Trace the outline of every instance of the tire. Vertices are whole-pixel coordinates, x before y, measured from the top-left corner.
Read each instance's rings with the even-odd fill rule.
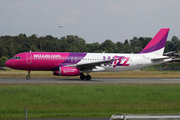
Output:
[[[27,76],[26,79],[29,80],[30,78],[30,76]]]
[[[80,79],[83,80],[85,80],[86,77],[83,73],[81,76],[80,74]]]
[[[91,76],[89,75],[87,75],[86,78],[86,80],[91,80]]]

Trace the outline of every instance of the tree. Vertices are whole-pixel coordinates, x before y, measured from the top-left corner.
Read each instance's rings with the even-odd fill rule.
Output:
[[[142,43],[140,42],[143,42],[139,40],[139,37],[138,39],[135,35],[135,38],[134,36],[132,40],[130,40],[130,45],[132,46],[134,54],[135,53],[137,53],[141,51],[142,49]],[[142,38],[141,37],[141,39],[142,39]]]
[[[80,52],[78,48],[74,46],[70,46],[67,50],[67,52]]]
[[[5,66],[5,62],[9,59],[8,58],[4,56],[3,55],[0,59],[0,66]]]
[[[180,41],[178,37],[174,36],[173,36],[170,43],[169,42],[169,47],[171,51],[176,51],[177,53],[180,49],[179,45],[180,47]]]
[[[125,45],[123,43],[119,42],[117,42],[116,45],[116,49],[113,51],[116,53],[124,53],[125,52],[124,49]]]
[[[109,53],[113,53],[115,48],[116,48],[115,44],[110,40],[109,39],[105,40],[100,46],[100,49],[104,51]]]
[[[134,46],[139,44],[139,40],[135,35],[135,38],[134,36],[132,40],[130,40],[130,45]]]
[[[93,52],[97,53],[100,52],[99,49],[100,46],[98,42],[95,42],[91,44],[87,44],[88,52]]]
[[[129,45],[129,43],[127,39],[126,39],[124,43],[124,45]]]
[[[16,54],[23,52],[29,52],[30,50],[35,51],[57,52],[90,52],[101,53],[104,51],[107,53],[137,53],[141,51],[150,41],[153,38],[147,37],[134,37],[130,40],[126,39],[123,43],[119,42],[115,43],[108,39],[103,42],[100,44],[97,42],[89,44],[90,43],[86,44],[86,41],[82,38],[76,35],[67,35],[66,37],[62,37],[59,39],[50,35],[46,35],[45,37],[37,37],[37,35],[36,34],[32,34],[32,35],[28,37],[24,34],[23,35],[22,33],[17,36],[0,36],[0,58],[3,56],[7,58],[11,58],[12,57]],[[165,52],[174,51],[180,51],[180,41],[178,37],[174,36],[173,36],[171,40],[166,42]]]
[[[70,47],[70,46],[67,41],[65,37],[62,37],[60,40],[59,44],[60,46],[59,45],[60,50],[59,48],[60,51],[58,52],[67,52],[69,47]]]
[[[170,41],[166,41],[166,43],[164,53],[169,52],[171,51],[169,47]]]
[[[145,48],[146,45],[150,42],[152,38],[148,37],[140,37],[139,40],[141,43],[141,47],[144,48]]]

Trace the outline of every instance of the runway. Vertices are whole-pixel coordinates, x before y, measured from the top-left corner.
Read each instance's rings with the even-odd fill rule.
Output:
[[[78,79],[80,78],[32,78],[29,80],[24,79],[26,78],[0,78],[0,84],[25,84],[29,83],[30,84],[179,84],[180,82],[180,78],[93,78],[93,79],[89,81],[83,80]]]

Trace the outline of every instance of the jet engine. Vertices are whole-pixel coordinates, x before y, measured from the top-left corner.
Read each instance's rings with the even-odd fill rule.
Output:
[[[53,71],[53,75],[62,76],[75,76],[80,75],[80,70],[78,68],[72,67],[59,67],[59,71]]]

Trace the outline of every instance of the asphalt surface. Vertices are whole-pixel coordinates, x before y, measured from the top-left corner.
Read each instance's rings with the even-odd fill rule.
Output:
[[[28,83],[31,84],[179,84],[180,82],[180,78],[93,78],[93,79],[89,81],[83,80],[78,79],[80,78],[32,78],[29,80],[24,79],[26,78],[0,78],[0,84],[24,84]]]

